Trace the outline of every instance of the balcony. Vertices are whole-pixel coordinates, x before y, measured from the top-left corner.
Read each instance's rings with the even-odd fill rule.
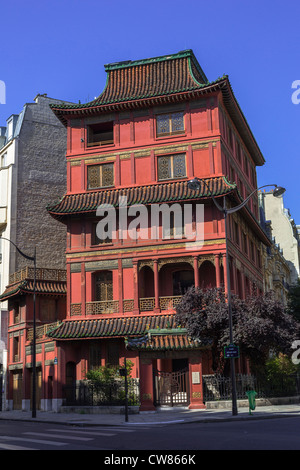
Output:
[[[134,307],[134,299],[124,299],[123,302],[123,308],[121,309],[119,308],[120,304],[118,300],[102,301],[94,301],[86,303],[86,315],[99,315],[103,314],[126,313],[132,312]],[[179,303],[182,297],[180,294],[175,296],[169,296],[159,297],[159,307],[161,311],[167,311],[174,310]],[[140,312],[154,311],[155,305],[155,297],[149,297],[147,298],[139,298],[139,308]],[[78,316],[82,315],[82,307],[80,303],[72,303],[71,306],[71,316]]]
[[[45,324],[40,326],[36,327],[36,340],[41,339],[46,336],[47,332],[51,329],[59,325],[60,323],[58,320],[57,322]],[[33,328],[29,328],[27,332],[27,341],[33,341]]]
[[[51,280],[56,281],[66,281],[66,271],[58,269],[50,269],[36,268],[36,279],[41,280],[47,280],[47,281]],[[13,283],[22,281],[26,279],[34,279],[34,268],[30,267],[26,267],[10,275],[9,280],[9,284],[13,284]]]

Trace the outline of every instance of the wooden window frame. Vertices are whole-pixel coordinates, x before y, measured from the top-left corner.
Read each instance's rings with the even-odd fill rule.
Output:
[[[185,118],[184,120],[185,115],[184,111],[175,111],[177,112],[165,113],[161,113],[156,115],[155,119],[156,125],[155,127],[156,131],[156,137],[161,138],[161,137],[185,134],[186,131],[185,126]],[[169,132],[162,132],[158,133],[158,123],[157,118],[159,118],[161,116],[169,117]],[[172,129],[172,125],[173,119],[172,121],[172,116],[181,113],[182,115],[183,126],[183,130],[177,130],[173,131]]]
[[[102,122],[98,123],[90,124],[87,125],[87,142],[86,146],[90,148],[91,147],[100,147],[114,144],[114,125],[113,121],[109,121],[107,122]],[[94,128],[97,128],[97,125],[101,130],[101,126],[103,129],[106,125],[109,129],[105,132],[95,133]],[[103,136],[103,138],[104,139],[97,140],[93,140],[95,135]],[[112,134],[112,139],[104,138],[105,134]]]
[[[182,179],[187,177],[187,166],[186,155],[185,153],[181,153],[179,154],[165,155],[161,155],[157,157],[157,180],[160,181],[166,181],[173,180]],[[171,176],[167,178],[161,178],[159,172],[159,161],[161,158],[165,158],[170,159],[171,165]],[[174,158],[178,156],[184,156],[185,170],[185,175],[179,176],[174,176]]]
[[[95,164],[87,165],[87,176],[86,174],[87,181],[87,185],[86,183],[87,190],[91,190],[89,191],[105,188],[115,187],[115,172],[114,163],[112,162],[105,162],[107,163]],[[96,186],[90,187],[89,172],[92,167],[98,167],[100,175],[99,176],[100,185]],[[112,166],[112,184],[108,185],[103,185],[103,168],[108,165]]]

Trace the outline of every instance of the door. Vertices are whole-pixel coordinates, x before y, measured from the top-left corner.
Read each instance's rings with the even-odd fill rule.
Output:
[[[76,404],[76,363],[71,361],[66,363],[66,380],[65,393],[66,405],[72,405]]]
[[[42,385],[42,372],[41,368],[37,368],[36,371],[36,409],[39,410],[41,409],[41,405]],[[32,394],[33,378],[33,374],[31,370],[30,384],[31,388],[31,391],[30,406],[32,410]]]
[[[189,403],[189,374],[188,367],[184,369],[172,372],[166,372],[155,370],[154,373],[154,384],[155,406],[162,406],[167,405],[172,407],[178,405],[187,406]]]
[[[13,375],[13,409],[16,410],[21,410],[22,408],[22,383],[23,379],[22,376],[22,372],[14,372]]]

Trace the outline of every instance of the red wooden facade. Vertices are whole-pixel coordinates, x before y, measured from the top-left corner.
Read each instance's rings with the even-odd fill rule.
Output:
[[[68,129],[67,156],[67,192],[58,203],[48,208],[50,215],[67,225],[67,285],[66,316],[59,326],[48,333],[47,341],[54,341],[58,364],[54,399],[62,399],[64,384],[83,380],[88,369],[105,364],[122,364],[125,357],[133,362],[133,376],[140,379],[141,410],[155,409],[154,389],[160,373],[188,369],[188,403],[191,408],[203,408],[202,374],[211,372],[209,351],[189,339],[184,331],[177,328],[174,320],[175,308],[185,290],[192,284],[200,287],[227,286],[225,230],[223,217],[211,201],[211,193],[221,202],[225,196],[228,204],[235,205],[256,188],[256,166],[264,165],[264,159],[234,96],[227,75],[213,82],[208,81],[191,50],[168,56],[106,65],[108,79],[103,94],[88,104],[51,106],[53,111]],[[261,243],[270,243],[258,224],[258,201],[255,195],[244,209],[230,217],[229,246],[232,291],[243,297],[254,289],[262,290],[263,283],[260,256]],[[140,203],[150,212],[154,205],[178,203],[184,212],[184,204],[191,204],[194,215],[197,204],[204,204],[204,244],[193,242],[188,245],[186,237],[176,238],[176,226],[171,225],[167,233],[160,221],[156,239],[151,238],[151,221],[147,227],[139,227],[140,238],[124,237],[135,217],[129,214],[125,228],[121,231],[119,196],[126,196],[129,209]],[[96,213],[98,206],[106,203],[116,208],[117,222],[109,239],[98,240],[96,226],[100,219]],[[198,194],[189,189],[186,183],[194,177],[201,178],[202,185]],[[147,340],[139,342],[146,334]]]
[[[33,301],[34,279],[34,268],[25,268],[10,276],[10,284],[0,297],[1,301],[8,300],[9,315],[8,338],[8,352],[7,403],[9,409],[18,410],[29,410],[31,406],[32,384],[32,368],[33,358],[32,353],[34,305]],[[46,336],[47,332],[58,326],[65,317],[66,307],[66,274],[65,270],[37,269],[36,291],[36,387],[37,409],[52,410],[53,400],[57,394],[56,388],[57,384],[57,368],[56,364],[57,352],[56,344]]]

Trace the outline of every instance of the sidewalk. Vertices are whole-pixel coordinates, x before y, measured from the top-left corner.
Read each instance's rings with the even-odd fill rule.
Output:
[[[147,426],[165,424],[181,424],[193,422],[206,423],[220,421],[220,422],[229,421],[280,418],[300,416],[300,404],[298,405],[285,405],[259,406],[249,415],[249,408],[239,407],[237,416],[233,416],[231,409],[215,410],[211,409],[203,410],[174,409],[158,410],[153,412],[133,414],[129,414],[127,423],[124,414],[92,414],[70,413],[61,413],[37,411],[36,418],[32,418],[32,413],[24,411],[0,411],[0,420],[7,420],[39,422],[61,424],[77,426],[122,426],[143,425]]]

